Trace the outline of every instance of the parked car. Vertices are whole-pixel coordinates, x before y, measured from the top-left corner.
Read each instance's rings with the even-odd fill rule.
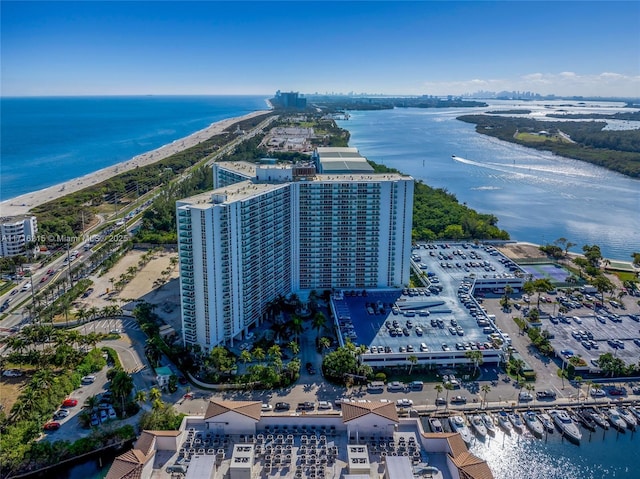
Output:
[[[298,403],[297,409],[305,411],[313,410],[315,409],[315,405],[313,402],[305,401],[306,402]]]
[[[87,375],[89,376],[84,376],[81,380],[82,384],[91,384],[96,380],[96,376],[94,375]]]
[[[68,398],[64,400],[62,404],[62,407],[66,408],[73,407],[77,406],[79,400],[71,398]]]
[[[333,409],[332,408],[332,403],[329,401],[319,401],[318,405],[318,409],[321,410]]]
[[[44,424],[43,429],[49,431],[54,431],[59,429],[61,425],[59,422],[53,421],[51,421]]]
[[[68,417],[70,413],[69,410],[65,409],[59,409],[59,410],[55,412],[53,416],[55,420],[56,419],[60,419]]]
[[[267,403],[263,403],[261,406],[261,411],[266,412],[273,410],[273,406]]]
[[[413,405],[413,401],[411,399],[405,398],[401,398],[396,401],[396,406],[399,407],[410,407]]]
[[[90,425],[93,427],[98,426],[100,423],[100,421],[97,415],[98,414],[92,414],[91,417],[90,421]]]
[[[109,419],[117,419],[117,415],[113,407],[109,407],[109,408],[107,411],[107,412]]]
[[[446,399],[441,397],[438,397],[435,401],[435,403],[437,406],[442,405],[446,405]]]
[[[464,396],[455,396],[451,398],[450,402],[453,404],[464,404],[467,402],[467,398]]]
[[[275,409],[276,411],[280,411],[289,410],[290,408],[290,404],[286,402],[278,402],[277,404],[276,402]]]
[[[13,369],[7,369],[9,370],[5,370],[2,375],[5,377],[20,377],[24,374],[21,371]]]

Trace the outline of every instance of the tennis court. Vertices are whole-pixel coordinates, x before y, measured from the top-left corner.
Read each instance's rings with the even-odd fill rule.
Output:
[[[540,279],[548,279],[553,283],[564,283],[567,277],[571,276],[571,272],[559,265],[552,263],[542,263],[540,264],[519,265],[527,274],[531,274],[533,280]]]

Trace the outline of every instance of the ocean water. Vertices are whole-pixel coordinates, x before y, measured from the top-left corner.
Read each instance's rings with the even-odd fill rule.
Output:
[[[125,96],[121,97],[55,97],[33,98],[1,98],[0,145],[0,201],[51,186],[127,160],[137,155],[157,148],[202,129],[214,122],[268,108],[264,96]]]
[[[584,244],[598,244],[606,257],[630,262],[632,253],[640,250],[640,181],[585,162],[558,157],[550,153],[529,149],[476,133],[474,125],[455,120],[458,116],[500,109],[527,108],[533,110],[530,116],[538,119],[546,112],[556,109],[571,110],[566,104],[530,103],[526,105],[495,101],[486,108],[426,109],[403,109],[350,112],[351,119],[337,122],[351,133],[350,145],[356,147],[369,159],[397,169],[433,187],[444,188],[475,210],[496,215],[499,220],[498,226],[508,231],[512,239],[544,244],[562,237],[578,245],[571,250],[579,252]],[[620,104],[604,104],[590,108],[587,112],[614,112],[622,109]]]
[[[400,110],[373,112],[353,112],[351,120],[339,123],[351,132],[351,144],[372,160],[397,168],[432,186],[445,188],[474,209],[498,216],[500,225],[516,239],[539,243],[565,237],[577,244],[598,243],[607,257],[629,260],[630,252],[640,250],[640,182],[585,163],[560,158],[495,140],[475,133],[474,126],[454,120],[458,115],[514,105],[497,102],[486,109]],[[2,98],[1,102],[0,199],[6,199],[55,184],[109,166],[188,135],[216,121],[265,108],[264,97],[224,97]],[[590,434],[583,430],[584,436],[580,447],[563,441],[557,432],[546,441],[518,436],[504,437],[499,432],[496,438],[472,445],[472,451],[488,461],[497,479],[555,479],[640,478],[638,453],[640,449],[638,433],[619,435],[612,431]],[[90,461],[59,477],[103,478],[107,470]],[[615,109],[620,105],[604,105],[604,109]],[[454,154],[461,158],[455,161],[450,157]]]

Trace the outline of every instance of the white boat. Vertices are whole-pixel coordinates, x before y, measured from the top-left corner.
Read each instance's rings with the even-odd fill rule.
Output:
[[[548,413],[542,413],[539,415],[539,419],[547,431],[552,433],[555,429],[553,421]]]
[[[431,417],[428,421],[431,429],[434,433],[440,432],[444,432],[443,427],[441,422],[438,418]]]
[[[626,423],[628,428],[632,430],[635,430],[637,425],[637,421],[633,414],[626,409],[621,407],[619,407],[615,409],[617,409],[619,414]]]
[[[632,406],[628,408],[636,417],[638,419],[640,419],[640,407],[638,407]]]
[[[510,434],[513,429],[513,427],[509,420],[507,413],[501,410],[498,414],[498,421],[499,425],[501,426],[506,433]]]
[[[562,410],[552,410],[550,413],[556,425],[565,436],[570,440],[579,444],[582,437],[582,433],[580,431],[578,427],[570,417],[566,411]]]
[[[495,435],[495,424],[493,418],[490,414],[484,412],[481,416],[483,422],[487,431],[490,435]]]
[[[524,429],[524,425],[521,417],[519,413],[515,412],[513,413],[508,414],[509,420],[512,424],[514,428],[517,432],[522,433]]]
[[[466,444],[470,444],[473,437],[462,416],[456,415],[449,417],[449,422],[453,431],[454,432],[458,432]]]
[[[591,418],[596,424],[604,429],[609,429],[610,426],[606,416],[594,408],[588,408],[584,411],[589,414]]]
[[[624,432],[626,428],[627,424],[619,413],[619,411],[614,406],[607,411],[607,416],[612,426],[619,431]]]
[[[529,411],[524,413],[525,422],[527,426],[534,435],[538,437],[542,437],[545,428],[541,422],[538,418],[536,413],[532,411]]]
[[[486,438],[487,433],[487,429],[482,418],[478,415],[473,415],[475,416],[471,416],[470,422],[471,426],[477,435],[482,439]]]

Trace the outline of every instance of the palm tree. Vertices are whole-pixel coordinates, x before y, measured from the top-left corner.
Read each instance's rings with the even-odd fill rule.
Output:
[[[246,367],[246,364],[252,360],[252,358],[251,353],[247,350],[246,349],[241,351],[239,358],[243,363]]]
[[[260,347],[256,347],[253,351],[253,356],[257,362],[263,362],[266,356],[264,350]]]
[[[486,406],[486,397],[488,393],[489,392],[491,391],[491,387],[487,384],[483,384],[481,387],[481,391],[484,393],[483,402]]]
[[[409,371],[409,375],[411,375],[412,371],[412,369],[414,366],[418,361],[418,357],[414,355],[410,355],[407,359],[409,361],[410,365]]]
[[[331,340],[327,337],[322,337],[321,339],[320,337],[319,343],[322,350],[323,351],[329,349],[329,348],[331,345]]]
[[[141,390],[138,390],[135,395],[134,398],[135,401],[140,404],[141,403],[145,402],[147,397],[145,391]]]
[[[296,357],[300,350],[300,348],[299,344],[295,341],[291,341],[288,346],[291,350],[293,355]]]
[[[597,392],[603,389],[602,385],[598,383],[594,383],[596,384],[593,384],[592,389]],[[597,400],[598,395],[596,393],[596,402]]]
[[[296,340],[298,339],[300,334],[304,329],[303,323],[301,318],[296,315],[293,315],[293,316],[288,325],[288,326],[291,331],[295,336]]]
[[[320,311],[314,315],[314,317],[312,323],[313,328],[317,330],[317,336],[319,336],[320,331],[325,327],[327,319],[325,315]]]
[[[585,383],[587,386],[587,391],[585,396],[587,400],[589,397],[590,391],[592,387],[593,387],[595,383],[591,380],[587,380]]]
[[[580,400],[581,392],[581,388],[583,380],[582,376],[578,376],[580,375],[574,377],[574,380],[577,385],[578,391],[578,397],[577,395],[578,401]]]
[[[465,352],[465,357],[470,360],[471,360],[473,365],[474,365],[474,376],[476,372],[479,365],[483,363],[483,355],[481,351],[477,350],[469,350]]]
[[[158,388],[154,387],[149,390],[148,396],[148,400],[153,403],[154,402],[161,399],[161,392]]]
[[[282,354],[282,352],[280,346],[276,344],[274,344],[269,348],[267,353],[268,355],[272,360],[276,358],[281,358]]]
[[[453,390],[453,386],[450,382],[446,382],[448,383],[445,383],[444,387],[447,391],[445,401],[446,402],[445,409],[449,408],[448,407],[448,398],[450,390]]]
[[[437,395],[439,398],[444,388],[443,387],[441,384],[436,384],[434,387],[437,393]],[[436,410],[438,406],[438,405],[436,401]]]

